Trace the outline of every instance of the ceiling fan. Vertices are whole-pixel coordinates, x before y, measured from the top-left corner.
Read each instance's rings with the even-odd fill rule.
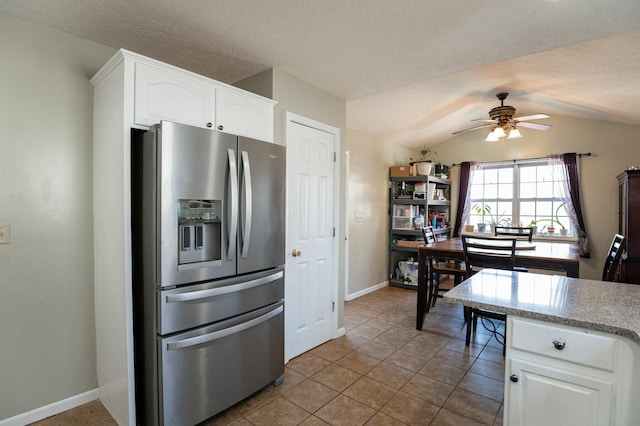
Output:
[[[504,100],[508,97],[508,92],[502,92],[495,95],[501,102],[501,106],[492,108],[489,112],[490,120],[486,119],[475,119],[471,121],[478,121],[488,123],[458,131],[452,133],[455,135],[482,128],[491,127],[491,131],[485,140],[491,142],[496,142],[503,138],[512,139],[522,137],[517,127],[522,127],[545,131],[551,129],[553,125],[527,122],[530,120],[535,120],[549,118],[547,114],[535,114],[518,117],[514,117],[516,110],[513,106],[504,105]]]

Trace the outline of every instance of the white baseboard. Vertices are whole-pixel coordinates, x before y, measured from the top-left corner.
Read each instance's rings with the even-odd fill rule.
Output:
[[[98,390],[97,388],[50,404],[0,421],[0,426],[23,426],[46,418],[98,399]]]
[[[388,286],[388,281],[386,281],[381,283],[367,288],[359,291],[355,293],[350,294],[346,296],[345,301],[350,301],[370,293],[378,290],[387,286]]]
[[[346,330],[345,327],[340,327],[342,328],[337,329],[335,333],[333,338],[335,339],[345,335],[346,334]]]

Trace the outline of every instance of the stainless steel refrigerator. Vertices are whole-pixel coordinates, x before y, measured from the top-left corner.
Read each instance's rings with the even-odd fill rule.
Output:
[[[193,425],[207,419],[273,382],[281,383],[284,372],[284,285],[285,151],[283,146],[206,129],[164,121],[145,132],[132,131],[132,219],[134,340],[137,422],[146,425]]]

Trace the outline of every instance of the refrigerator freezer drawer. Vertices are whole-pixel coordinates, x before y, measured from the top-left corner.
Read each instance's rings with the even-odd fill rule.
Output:
[[[240,401],[280,377],[284,374],[284,307],[282,302],[250,313],[168,338],[158,338],[161,376],[160,402],[164,425],[193,425],[201,422]]]
[[[163,335],[169,334],[232,317],[279,301],[284,298],[284,269],[279,269],[195,285],[170,290],[158,291],[158,301],[159,313],[157,333]]]

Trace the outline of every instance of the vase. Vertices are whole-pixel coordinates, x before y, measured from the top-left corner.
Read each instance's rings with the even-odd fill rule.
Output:
[[[418,164],[417,162],[417,167],[418,175],[426,176],[430,175],[433,164],[434,163],[428,162],[419,162]]]

